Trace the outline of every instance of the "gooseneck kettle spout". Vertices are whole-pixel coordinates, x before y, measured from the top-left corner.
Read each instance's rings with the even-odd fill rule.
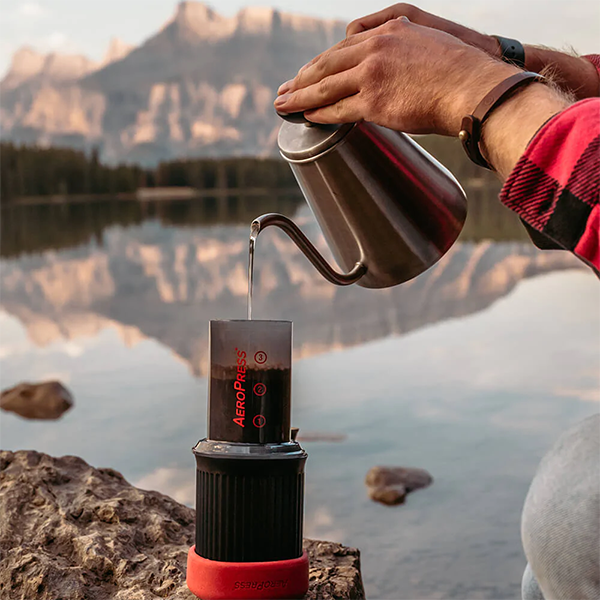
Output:
[[[273,225],[278,226],[291,238],[320,273],[330,282],[339,285],[357,284],[367,288],[387,288],[407,281],[422,273],[439,260],[455,242],[465,222],[467,207],[465,194],[453,175],[407,135],[365,121],[338,125],[321,125],[307,122],[303,114],[280,115],[284,120],[278,135],[278,145],[281,155],[288,163],[308,204],[311,209],[338,264],[347,273],[339,273],[330,266],[295,224],[283,215],[267,214],[254,221],[260,229]]]
[[[350,272],[346,273],[341,273],[332,268],[325,259],[296,224],[290,219],[282,214],[274,213],[269,213],[256,218],[251,225],[251,231],[257,235],[262,230],[270,226],[275,226],[285,232],[322,276],[331,283],[341,286],[350,285],[359,281],[367,271],[367,267],[358,260]]]

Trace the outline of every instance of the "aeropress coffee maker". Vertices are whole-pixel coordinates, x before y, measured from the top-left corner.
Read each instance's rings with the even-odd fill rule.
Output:
[[[188,554],[187,587],[203,600],[266,598],[270,599],[301,598],[308,589],[308,558],[302,551],[304,451],[290,435],[291,322],[242,320],[210,322],[210,373],[208,435],[193,448],[197,463],[196,544]],[[285,232],[326,280],[337,285],[357,285],[368,288],[388,288],[413,279],[436,263],[452,247],[464,224],[467,210],[465,194],[453,175],[408,136],[365,121],[339,125],[316,125],[299,114],[279,115],[285,120],[278,134],[280,155],[287,161],[342,272],[335,270],[290,218],[276,213],[263,215],[252,221],[250,243],[267,227],[274,226]],[[249,302],[252,271],[249,267]]]
[[[308,589],[308,556],[302,549],[303,531],[304,466],[307,454],[292,437],[290,424],[291,396],[292,323],[287,321],[234,320],[210,322],[210,374],[208,400],[208,433],[193,449],[197,465],[196,494],[196,543],[188,552],[187,583],[190,590],[202,600],[265,599],[302,598]]]

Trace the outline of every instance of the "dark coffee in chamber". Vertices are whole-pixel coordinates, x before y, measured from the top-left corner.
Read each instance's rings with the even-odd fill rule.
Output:
[[[291,373],[289,368],[248,368],[247,364],[239,364],[235,366],[212,365],[209,394],[211,398],[218,398],[219,402],[209,407],[209,439],[243,443],[255,443],[259,444],[287,442],[290,438],[290,415]],[[240,356],[239,363],[246,363],[246,356]]]

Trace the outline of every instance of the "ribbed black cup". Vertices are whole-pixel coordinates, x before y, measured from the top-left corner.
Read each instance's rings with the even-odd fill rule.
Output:
[[[299,558],[302,554],[304,475],[304,465],[307,454],[296,444],[289,443],[285,446],[295,446],[297,450],[281,453],[282,446],[264,447],[260,456],[230,456],[223,452],[223,443],[212,451],[204,446],[200,452],[201,441],[194,451],[197,463],[196,502],[196,552],[201,556],[211,560],[231,562],[263,562]],[[241,445],[236,445],[234,449],[238,451]]]

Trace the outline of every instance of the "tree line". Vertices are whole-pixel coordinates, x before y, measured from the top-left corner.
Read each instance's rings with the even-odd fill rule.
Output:
[[[85,239],[100,237],[105,226],[118,223],[125,225],[143,222],[155,209],[146,202],[143,207],[134,202],[136,189],[151,187],[187,187],[204,190],[203,202],[160,203],[160,221],[181,224],[244,222],[257,214],[270,203],[279,204],[282,192],[291,204],[284,207],[292,211],[303,199],[288,164],[280,158],[183,159],[163,162],[152,168],[144,168],[137,165],[106,165],[101,162],[97,150],[89,153],[63,148],[46,148],[0,143],[0,202],[5,208],[0,214],[0,229],[4,243],[14,250],[19,247],[55,246],[55,240],[43,239],[51,233],[30,230],[32,226],[27,224],[34,215],[49,227],[50,223],[59,224],[56,234],[63,237],[72,224]],[[526,239],[526,235],[517,217],[497,202],[501,184],[493,174],[474,165],[466,156],[458,140],[433,136],[421,136],[416,140],[453,173],[465,188],[469,201],[469,215],[462,239]],[[90,206],[76,206],[19,208],[9,201],[25,197],[38,199],[43,203],[48,196],[80,197],[76,200]],[[206,191],[227,189],[226,197],[212,199]],[[112,204],[119,194],[132,201],[125,206]],[[3,256],[9,248],[2,248]]]
[[[0,244],[0,256],[6,257],[53,248],[72,247],[95,238],[100,244],[106,227],[137,225],[148,219],[159,219],[162,223],[179,226],[244,223],[264,212],[282,212],[291,216],[303,202],[302,195],[285,160],[276,158],[186,159],[161,162],[154,168],[143,168],[137,165],[103,165],[96,150],[89,153],[63,148],[43,148],[2,143],[0,147],[2,210]],[[517,217],[498,202],[500,183],[493,174],[477,167],[468,160],[457,140],[432,136],[418,137],[418,142],[454,173],[466,191],[468,198],[468,217],[462,236],[463,240],[521,240],[528,238]],[[174,187],[184,186],[205,190],[203,200],[138,202],[133,195],[138,187]],[[68,202],[53,205],[41,199],[28,206],[14,201],[25,196],[43,196],[64,195]],[[205,194],[210,189],[228,190],[226,194]],[[128,199],[116,199],[116,194],[132,194]],[[83,198],[69,200],[75,193]]]
[[[293,193],[238,196],[204,197],[201,202],[191,199],[168,201],[154,201],[140,202],[133,200],[92,199],[86,202],[33,204],[10,203],[3,205],[0,223],[0,257],[9,258],[42,252],[50,249],[57,250],[76,247],[93,241],[102,246],[105,230],[116,226],[124,228],[140,225],[149,220],[176,227],[193,227],[217,225],[244,225],[248,227],[253,218],[268,212],[280,212],[292,218],[304,201],[300,191]],[[516,215],[503,206],[487,187],[469,193],[469,207],[467,220],[461,236],[462,241],[479,241],[485,239],[497,241],[524,241],[529,238]]]
[[[245,189],[249,188],[280,189],[295,187],[295,181],[290,169],[283,160],[273,158],[185,159],[162,162],[152,169],[131,164],[107,165],[100,161],[98,150],[94,148],[90,153],[66,148],[45,148],[3,142],[0,146],[0,191],[3,203],[23,197],[58,195],[105,195],[130,194],[143,187],[190,187],[198,189]]]
[[[101,162],[97,148],[88,153],[83,151],[65,148],[46,148],[2,142],[0,146],[0,193],[4,202],[22,197],[60,195],[100,195],[133,194],[138,188],[151,187],[189,187],[202,190],[221,189],[287,189],[297,187],[289,166],[280,158],[232,158],[228,159],[198,158],[181,159],[161,162],[153,168],[146,168],[133,164],[106,165]],[[466,156],[457,140],[435,136],[420,136],[417,141],[451,171],[465,187],[475,184],[499,190],[498,181],[490,174],[473,164]]]

